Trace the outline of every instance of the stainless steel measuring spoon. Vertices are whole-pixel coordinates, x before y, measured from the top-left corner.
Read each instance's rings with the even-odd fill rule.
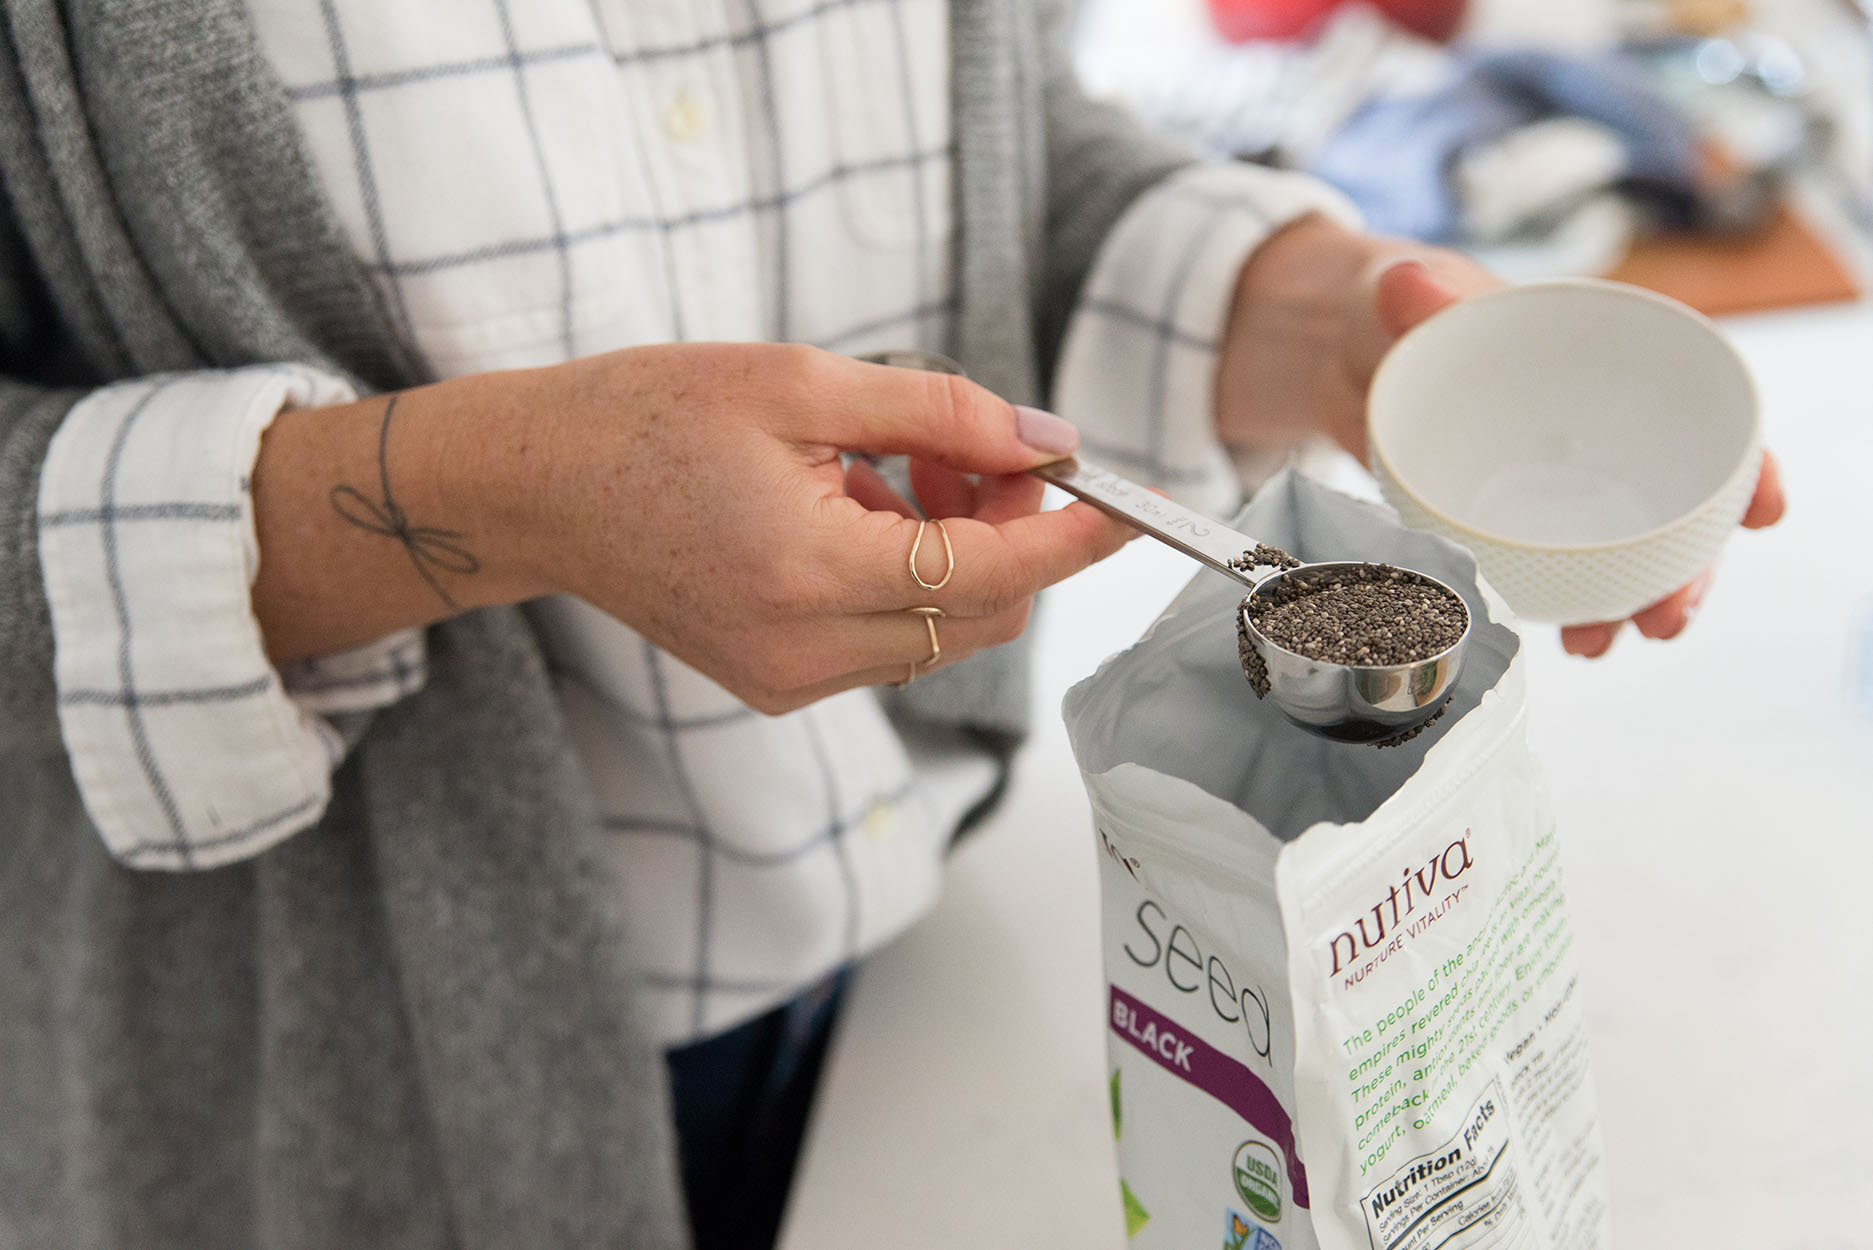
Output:
[[[1339,741],[1387,744],[1400,741],[1441,714],[1460,675],[1464,649],[1471,632],[1469,619],[1458,642],[1434,656],[1407,664],[1366,666],[1339,664],[1303,656],[1268,639],[1256,625],[1250,610],[1287,578],[1359,568],[1362,562],[1313,563],[1290,569],[1251,561],[1265,544],[1110,471],[1072,457],[1030,470],[1036,476],[1245,586],[1249,592],[1238,609],[1239,637],[1249,645],[1265,670],[1267,695],[1291,722],[1309,731]],[[962,374],[959,364],[936,353],[901,349],[858,357],[871,363]],[[1451,588],[1429,575],[1415,573],[1449,592]]]
[[[1142,531],[1246,587],[1249,593],[1237,611],[1240,634],[1255,651],[1266,671],[1267,695],[1292,723],[1325,737],[1347,742],[1388,742],[1397,740],[1440,715],[1460,674],[1464,647],[1470,635],[1469,621],[1457,642],[1437,655],[1407,664],[1374,666],[1336,664],[1300,655],[1268,639],[1256,625],[1250,607],[1288,578],[1358,568],[1359,562],[1312,563],[1293,568],[1251,562],[1263,543],[1114,473],[1071,458],[1030,470],[1034,475]],[[1421,572],[1417,576],[1449,589]]]

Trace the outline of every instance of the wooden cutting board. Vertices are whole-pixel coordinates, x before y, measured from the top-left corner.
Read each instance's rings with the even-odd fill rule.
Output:
[[[1756,231],[1740,236],[1665,235],[1637,242],[1617,265],[1603,276],[1656,290],[1712,316],[1859,299],[1862,292],[1854,276],[1824,239],[1793,207],[1784,202]]]

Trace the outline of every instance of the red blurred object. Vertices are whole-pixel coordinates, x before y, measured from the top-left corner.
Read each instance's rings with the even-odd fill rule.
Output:
[[[1208,0],[1213,22],[1224,38],[1234,42],[1269,39],[1282,40],[1297,38],[1311,31],[1331,11],[1345,0]]]
[[[1298,39],[1312,33],[1333,10],[1342,6],[1348,0],[1208,0],[1213,23],[1225,39],[1233,41]],[[1373,0],[1379,9],[1396,22],[1422,36],[1440,42],[1450,40],[1461,24],[1467,0]]]
[[[1458,30],[1465,14],[1466,0],[1375,0],[1377,6],[1394,21],[1424,37],[1439,42],[1448,41]]]

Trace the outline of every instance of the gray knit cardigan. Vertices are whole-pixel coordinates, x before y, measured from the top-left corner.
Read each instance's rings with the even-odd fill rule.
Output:
[[[320,823],[252,861],[196,874],[133,873],[110,860],[80,806],[56,724],[50,624],[37,557],[35,493],[48,440],[87,387],[154,372],[297,360],[338,370],[375,390],[424,381],[347,249],[300,146],[284,93],[258,50],[240,0],[0,0],[7,44],[0,52],[0,840],[0,1250],[501,1250],[684,1245],[662,1060],[638,1024],[619,911],[595,856],[598,836],[533,639],[514,609],[477,611],[432,629],[428,687],[377,718],[336,779],[333,801]],[[978,379],[1014,400],[1034,402],[1097,242],[1134,196],[1184,159],[1079,95],[1059,46],[1059,13],[1021,0],[952,0],[961,316],[952,350]],[[1026,702],[1007,650],[911,688],[920,713],[1015,731]]]

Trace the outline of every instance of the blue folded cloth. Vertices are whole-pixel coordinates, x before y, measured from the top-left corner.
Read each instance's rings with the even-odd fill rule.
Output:
[[[1327,141],[1310,170],[1347,193],[1362,209],[1371,228],[1382,232],[1441,242],[1459,242],[1464,236],[1461,208],[1450,174],[1459,155],[1538,121],[1573,116],[1602,124],[1622,141],[1626,157],[1623,183],[1679,216],[1688,213],[1698,194],[1697,136],[1691,121],[1650,87],[1636,67],[1616,54],[1588,57],[1544,51],[1522,50],[1466,56],[1452,80],[1431,94],[1406,97],[1380,97],[1366,103]]]

